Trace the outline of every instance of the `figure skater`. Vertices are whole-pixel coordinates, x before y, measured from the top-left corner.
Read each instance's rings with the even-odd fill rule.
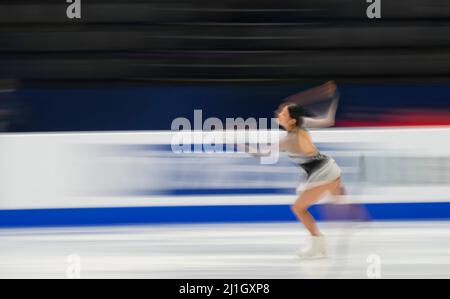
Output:
[[[311,235],[311,243],[297,254],[301,257],[313,257],[326,256],[327,252],[325,238],[319,229],[313,216],[308,212],[308,208],[328,194],[336,197],[343,194],[343,186],[341,182],[341,170],[332,158],[321,153],[314,144],[308,131],[309,128],[321,128],[334,126],[339,97],[336,84],[331,81],[323,85],[289,97],[281,104],[275,114],[279,125],[287,131],[287,136],[277,144],[279,150],[287,152],[289,157],[306,173],[306,182],[302,183],[297,189],[298,196],[291,208],[296,217],[305,227]],[[301,105],[331,99],[331,103],[326,112],[320,116],[314,117]],[[266,151],[264,154],[256,154],[256,156],[269,155]],[[249,150],[248,144],[245,151]]]

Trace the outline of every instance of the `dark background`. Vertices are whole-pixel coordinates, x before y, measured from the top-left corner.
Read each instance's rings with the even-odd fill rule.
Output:
[[[362,0],[280,0],[276,1],[208,0],[82,0],[82,20],[69,20],[66,16],[67,4],[62,1],[0,0],[0,89],[7,90],[10,84],[17,91],[0,93],[1,109],[11,111],[0,118],[8,123],[7,131],[140,130],[169,129],[172,120],[177,116],[192,117],[194,109],[204,109],[204,117],[269,117],[281,99],[300,90],[333,79],[340,85],[342,98],[337,120],[339,126],[402,124],[410,125],[449,124],[447,109],[450,105],[450,0],[382,0],[382,20],[369,20],[366,15],[367,2]]]

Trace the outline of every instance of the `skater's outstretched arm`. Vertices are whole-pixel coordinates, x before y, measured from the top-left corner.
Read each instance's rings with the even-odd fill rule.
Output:
[[[249,144],[238,144],[236,147],[242,151],[247,153],[258,159],[263,157],[267,157],[272,155],[273,151],[286,151],[287,143],[287,138],[283,138],[277,143],[275,143],[271,144],[269,148],[265,150],[262,150],[258,148],[254,147]]]

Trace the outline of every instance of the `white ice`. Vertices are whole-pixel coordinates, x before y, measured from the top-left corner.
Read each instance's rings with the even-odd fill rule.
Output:
[[[450,278],[450,222],[396,222],[347,224],[341,223],[321,223],[320,226],[328,238],[330,257],[326,259],[299,260],[294,252],[307,242],[307,234],[299,223],[290,222],[286,223],[262,223],[175,225],[30,229],[0,229],[0,278],[197,278],[349,278],[366,278],[370,277],[393,278]]]

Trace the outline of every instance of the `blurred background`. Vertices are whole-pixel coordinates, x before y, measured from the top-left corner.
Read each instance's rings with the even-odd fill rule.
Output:
[[[81,0],[81,19],[67,19],[66,11],[69,4],[59,0],[0,0],[0,132],[0,228],[0,241],[4,250],[0,253],[0,277],[66,277],[66,256],[84,259],[84,277],[232,277],[297,278],[323,276],[366,277],[366,256],[373,253],[383,257],[387,277],[450,277],[449,241],[450,197],[450,0],[381,0],[381,19],[368,19],[366,0],[257,0]],[[299,267],[289,259],[299,236],[306,237],[289,210],[301,173],[282,156],[277,165],[263,166],[245,155],[201,154],[175,155],[170,148],[171,124],[177,116],[193,120],[195,108],[203,110],[203,118],[270,118],[283,98],[330,80],[336,80],[341,96],[335,128],[311,132],[320,150],[334,157],[341,167],[348,194],[345,199],[349,206],[362,207],[368,217],[351,218],[346,211],[331,209],[326,216],[317,205],[310,210],[319,220],[350,220],[405,221],[384,223],[358,234],[358,242],[325,269],[322,264]],[[328,226],[331,241],[342,249],[341,233],[347,235],[349,230]],[[178,224],[171,227],[151,226],[130,229],[125,225]],[[205,226],[187,226],[195,223],[217,223],[212,232]],[[93,226],[122,225],[118,228],[79,228]]]
[[[450,56],[450,3],[444,0],[403,0],[382,2],[382,19],[368,19],[366,13],[369,4],[359,0],[245,1],[156,0],[110,1],[81,1],[81,19],[68,19],[66,15],[67,4],[60,1],[2,1],[0,5],[0,53],[1,105],[10,112],[2,115],[4,130],[15,131],[153,130],[170,128],[171,121],[178,116],[190,115],[193,108],[202,108],[206,114],[221,118],[239,116],[269,117],[281,99],[300,90],[333,79],[340,85],[343,100],[338,113],[338,125],[433,125],[448,124]]]

